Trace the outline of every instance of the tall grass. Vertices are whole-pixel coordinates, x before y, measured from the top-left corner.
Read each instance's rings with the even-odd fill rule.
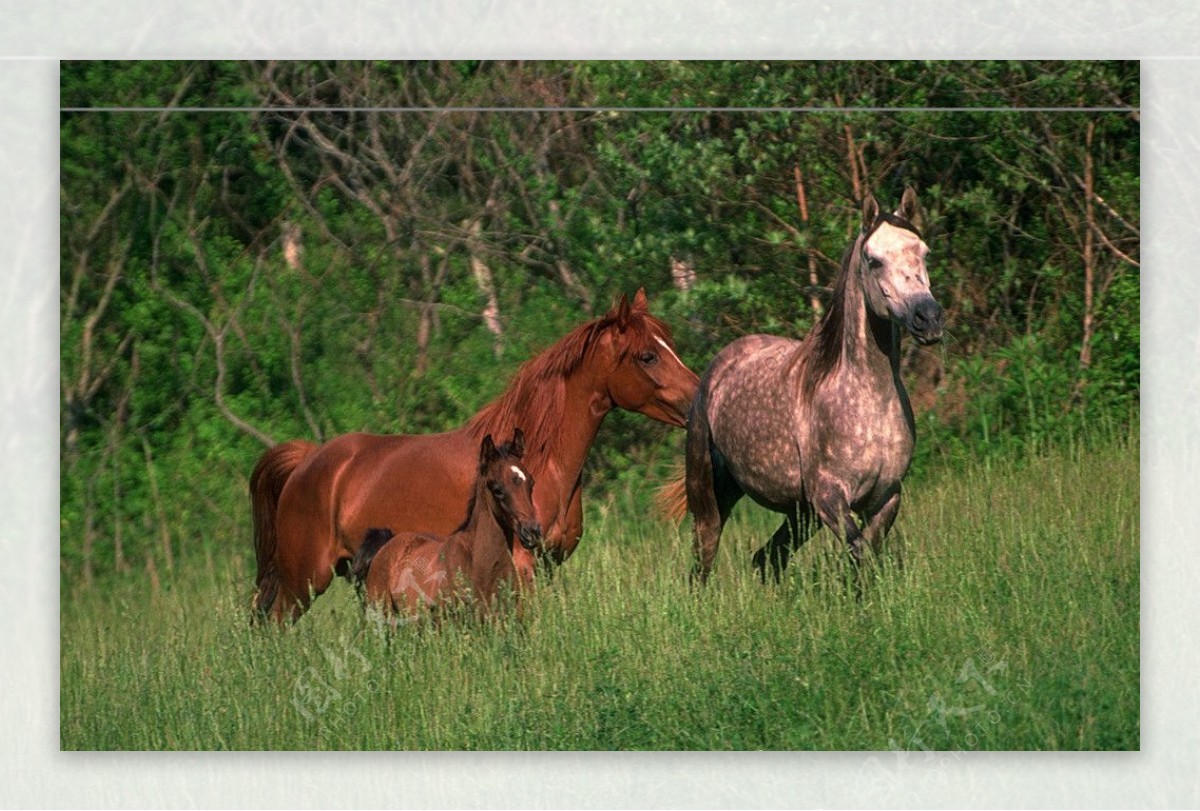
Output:
[[[795,558],[783,583],[764,587],[752,574],[748,555],[775,528],[776,517],[746,503],[726,531],[713,580],[702,591],[689,587],[690,533],[619,503],[596,508],[577,555],[527,599],[522,620],[392,630],[362,612],[350,588],[339,582],[288,632],[248,628],[249,578],[236,567],[182,577],[156,592],[127,585],[64,597],[61,613],[61,742],[64,749],[1132,749],[1139,747],[1139,571],[1137,438],[1134,434],[1095,446],[1060,449],[925,479],[908,491],[891,547],[861,599],[847,585],[843,553],[823,531]]]

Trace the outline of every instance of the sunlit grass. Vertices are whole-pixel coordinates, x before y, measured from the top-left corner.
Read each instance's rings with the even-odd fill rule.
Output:
[[[242,567],[181,575],[158,594],[130,584],[64,597],[62,608],[61,740],[64,749],[1136,749],[1139,745],[1139,598],[1138,451],[1136,434],[1089,449],[1070,449],[930,478],[909,489],[889,551],[860,600],[847,584],[844,555],[830,534],[822,531],[794,560],[783,583],[763,587],[753,574],[748,557],[779,521],[747,502],[727,529],[713,579],[703,590],[689,586],[690,531],[620,503],[594,509],[577,555],[525,601],[523,621],[390,630],[362,612],[351,589],[339,582],[296,627],[285,633],[248,627],[249,581]]]

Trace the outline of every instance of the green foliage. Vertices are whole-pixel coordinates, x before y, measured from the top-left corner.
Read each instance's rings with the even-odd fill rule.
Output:
[[[1135,419],[1139,392],[1139,123],[1130,112],[826,112],[711,108],[1138,106],[1138,70],[1134,62],[434,62],[78,62],[61,66],[63,107],[290,107],[309,112],[70,112],[61,123],[62,561],[65,584],[194,564],[209,554],[250,556],[246,480],[266,441],[302,437],[323,440],[345,431],[426,432],[457,426],[497,394],[520,364],[621,295],[646,287],[653,309],[673,326],[682,359],[699,372],[728,341],[752,331],[801,337],[811,328],[859,220],[859,195],[872,188],[886,205],[914,184],[925,209],[933,290],[949,314],[947,342],[906,354],[904,371],[920,420],[917,477],[974,458],[1079,439],[1093,423],[1121,425]],[[630,493],[648,510],[647,477],[664,476],[681,457],[682,434],[616,413],[607,420],[586,467],[587,504],[608,505]],[[363,109],[365,107],[650,107],[656,111],[379,113]],[[1093,278],[1088,362],[1084,363],[1084,262],[1090,231]],[[691,290],[672,285],[673,264],[696,273]],[[503,334],[492,334],[482,314],[492,301]],[[213,546],[214,538],[242,538],[236,552]],[[1091,171],[1093,205],[1082,191]]]

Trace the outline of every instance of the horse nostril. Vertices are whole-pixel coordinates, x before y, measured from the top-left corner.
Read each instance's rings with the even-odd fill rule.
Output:
[[[933,300],[927,300],[916,307],[913,317],[913,325],[916,330],[927,330],[938,326],[943,322],[944,311],[940,304]]]
[[[540,546],[542,542],[542,530],[539,524],[533,524],[531,525],[522,525],[518,531],[518,535],[523,545],[529,549],[534,549]]]

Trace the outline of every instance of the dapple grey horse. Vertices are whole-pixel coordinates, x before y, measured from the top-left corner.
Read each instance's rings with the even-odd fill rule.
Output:
[[[902,481],[911,463],[915,434],[913,412],[899,372],[902,328],[923,345],[941,340],[945,312],[931,295],[925,261],[928,249],[914,223],[918,207],[915,191],[908,188],[896,213],[883,213],[873,195],[864,201],[861,231],[844,256],[828,310],[804,341],[755,334],[733,341],[716,356],[702,378],[689,417],[686,451],[686,500],[694,519],[695,576],[708,579],[729,512],[744,494],[787,519],[752,559],[765,580],[768,564],[777,579],[792,553],[823,523],[847,543],[855,565],[862,562],[865,542],[878,552],[899,511]]]

